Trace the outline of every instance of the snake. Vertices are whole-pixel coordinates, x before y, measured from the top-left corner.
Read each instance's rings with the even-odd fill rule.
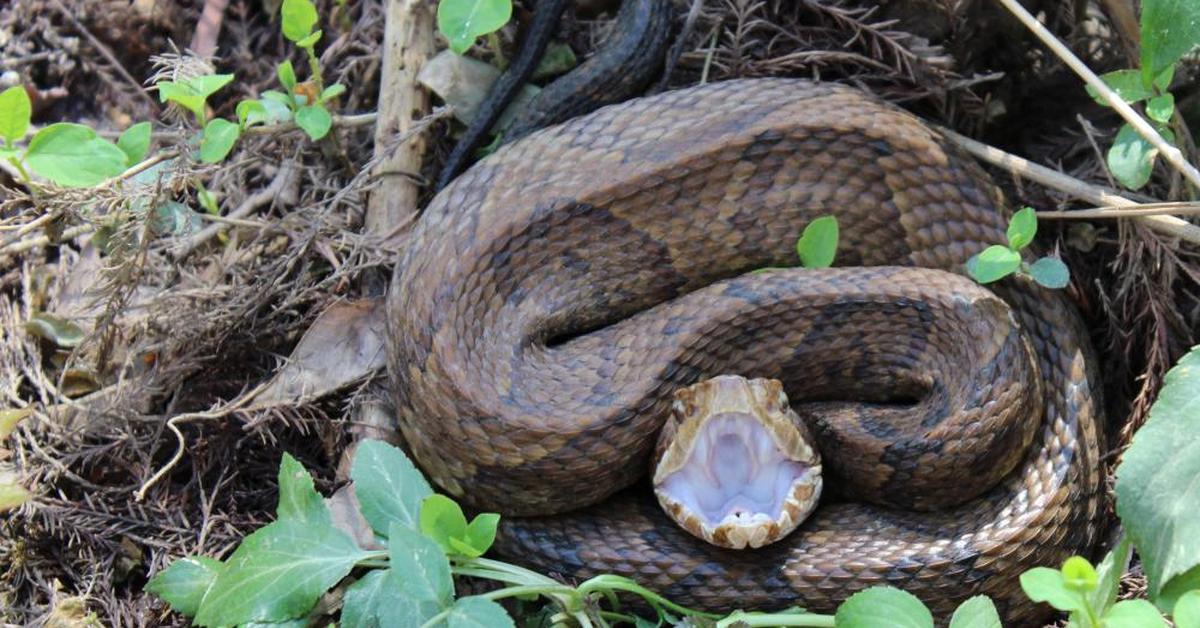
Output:
[[[604,573],[626,576],[680,604],[710,611],[795,607],[829,613],[854,593],[875,585],[893,585],[916,595],[940,618],[972,595],[990,595],[1007,623],[1029,626],[1050,609],[1024,597],[1017,576],[1034,566],[1056,566],[1073,554],[1091,555],[1104,526],[1101,410],[1095,365],[1082,319],[1067,295],[1014,275],[986,288],[1005,304],[1028,344],[1039,382],[1038,411],[1017,418],[1033,426],[1027,435],[1005,441],[1013,467],[965,503],[915,509],[848,499],[825,499],[791,535],[759,549],[730,550],[706,543],[677,527],[657,505],[646,480],[650,458],[677,391],[721,374],[778,379],[793,402],[891,404],[890,396],[929,395],[937,383],[915,381],[911,365],[926,359],[934,343],[919,334],[941,289],[961,290],[968,258],[1005,238],[1008,213],[1001,193],[977,164],[919,118],[852,87],[785,77],[723,81],[628,100],[529,134],[474,164],[432,199],[398,260],[387,295],[388,369],[399,429],[417,465],[444,491],[474,508],[503,514],[493,553],[572,582]],[[795,265],[797,234],[821,216],[835,216],[840,226],[834,269],[755,270]],[[923,459],[967,478],[977,470],[945,461],[936,446]],[[913,331],[878,349],[879,331],[899,322]],[[882,455],[866,468],[885,482],[897,472]],[[886,425],[864,428],[886,438]]]

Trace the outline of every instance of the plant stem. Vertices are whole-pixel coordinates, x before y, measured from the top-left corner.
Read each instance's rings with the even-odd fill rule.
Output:
[[[750,627],[768,627],[775,626],[833,628],[835,624],[835,617],[831,615],[805,614],[736,614],[716,622],[716,628],[728,628],[735,625]]]
[[[1020,4],[1015,0],[998,0],[1048,47],[1087,83],[1137,131],[1140,136],[1161,152],[1164,158],[1181,173],[1196,189],[1200,189],[1200,170],[1186,161],[1179,149],[1169,143],[1141,116]]]
[[[320,68],[319,60],[315,54],[312,46],[304,48],[309,65],[311,78],[316,87],[316,93],[320,94],[323,89],[323,80]]]
[[[31,179],[30,175],[24,167],[21,161],[15,157],[10,157],[8,161],[15,167],[20,174],[24,182],[28,183]]]

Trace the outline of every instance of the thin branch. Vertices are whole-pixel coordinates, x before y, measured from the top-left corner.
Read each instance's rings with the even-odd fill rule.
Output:
[[[1071,210],[1045,211],[1037,211],[1038,219],[1056,220],[1061,219],[1083,219],[1132,218],[1142,216],[1177,215],[1200,215],[1200,203],[1194,202],[1166,202],[1162,203],[1151,203],[1129,206],[1110,206]]]
[[[1196,189],[1200,190],[1200,170],[1186,161],[1180,150],[1166,141],[1158,132],[1076,56],[1031,14],[1015,0],[998,0],[1023,23],[1046,45],[1090,86],[1136,130],[1138,134],[1156,148],[1170,164],[1183,174]]]
[[[940,128],[941,133],[952,142],[983,161],[1005,169],[1015,176],[1019,176],[1099,206],[1127,207],[1140,205],[1134,201],[1112,193],[1102,188],[961,135],[948,129]],[[1150,215],[1136,217],[1150,228],[1195,244],[1200,244],[1200,227],[1173,216]]]

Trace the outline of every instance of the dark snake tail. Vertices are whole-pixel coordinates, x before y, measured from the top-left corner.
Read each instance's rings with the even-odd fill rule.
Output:
[[[508,143],[540,128],[591,112],[604,105],[616,103],[634,96],[654,78],[661,68],[673,16],[669,0],[624,0],[611,32],[602,49],[582,64],[549,85],[521,111],[504,132],[503,142]],[[540,61],[569,0],[540,0],[517,56],[509,67],[492,85],[476,116],[456,145],[439,175],[437,190],[441,190],[460,173]]]

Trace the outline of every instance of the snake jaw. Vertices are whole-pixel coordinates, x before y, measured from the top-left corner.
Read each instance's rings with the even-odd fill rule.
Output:
[[[815,508],[822,488],[820,459],[805,426],[789,407],[781,385],[775,380],[748,380],[735,376],[718,376],[677,392],[672,419],[659,436],[659,455],[653,481],[659,504],[686,531],[712,544],[733,549],[758,548],[783,538],[800,524]]]

